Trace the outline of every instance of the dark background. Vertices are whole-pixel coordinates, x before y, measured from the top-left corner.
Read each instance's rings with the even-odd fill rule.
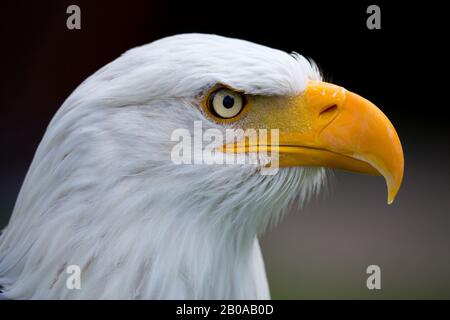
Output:
[[[2,2],[0,6],[0,105],[1,109],[0,144],[0,228],[6,225],[25,174],[50,119],[65,99],[83,79],[130,48],[170,35],[188,32],[212,33],[249,40],[287,51],[296,51],[315,60],[324,72],[327,79],[358,93],[378,105],[392,121],[401,139],[405,154],[405,176],[402,188],[393,206],[386,205],[386,190],[382,179],[337,172],[329,190],[311,202],[302,212],[293,212],[276,228],[267,232],[262,241],[272,296],[278,298],[450,298],[450,166],[447,84],[442,78],[446,69],[448,34],[445,11],[441,2],[416,2],[399,1],[395,4],[382,1],[337,2],[300,0],[293,2],[272,1],[251,3],[224,1],[200,3],[165,1],[129,1],[26,1]],[[370,291],[366,288],[366,267],[372,264],[380,265],[382,273],[382,290]],[[67,30],[66,25],[66,9],[72,3],[81,7],[82,30]],[[367,30],[366,25],[366,9],[371,3],[381,6],[381,30]]]

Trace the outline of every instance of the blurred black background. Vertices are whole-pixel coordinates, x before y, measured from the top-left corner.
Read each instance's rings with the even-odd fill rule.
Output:
[[[0,4],[0,34],[1,38],[0,65],[1,148],[0,171],[0,228],[6,225],[25,174],[50,119],[65,99],[83,79],[130,48],[170,35],[188,32],[212,33],[249,40],[290,52],[295,51],[314,59],[323,71],[327,79],[369,99],[382,109],[395,126],[402,142],[405,154],[405,176],[402,189],[393,205],[387,207],[384,182],[380,179],[337,172],[330,191],[312,201],[302,212],[292,213],[276,228],[268,232],[261,241],[273,298],[450,298],[450,162],[447,88],[441,76],[446,74],[448,54],[445,48],[449,36],[445,11],[442,2],[374,1],[332,2],[299,0],[294,2],[273,1],[248,3],[225,1],[210,2],[141,1],[103,1],[5,1]],[[382,272],[382,291],[369,291],[366,287],[366,267],[371,264],[380,265]],[[81,9],[81,30],[67,30],[66,25],[66,7],[76,3]],[[381,9],[381,30],[370,30],[366,27],[367,7],[376,3]]]

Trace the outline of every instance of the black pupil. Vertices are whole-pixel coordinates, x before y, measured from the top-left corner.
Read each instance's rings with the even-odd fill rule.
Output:
[[[223,98],[223,106],[228,109],[232,108],[234,104],[234,98],[231,96],[228,95]]]

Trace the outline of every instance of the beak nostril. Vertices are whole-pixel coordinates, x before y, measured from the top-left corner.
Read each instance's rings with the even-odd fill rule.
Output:
[[[325,108],[320,112],[319,116],[325,116],[331,114],[332,114],[336,111],[337,111],[338,106],[336,104],[332,104],[334,105],[331,105]]]

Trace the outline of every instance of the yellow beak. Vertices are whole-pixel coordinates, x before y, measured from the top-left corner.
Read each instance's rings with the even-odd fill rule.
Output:
[[[388,204],[392,203],[400,187],[403,177],[404,163],[402,147],[398,136],[393,126],[387,117],[372,103],[358,95],[332,84],[316,81],[310,81],[305,91],[300,95],[290,98],[286,103],[290,118],[283,118],[283,128],[279,128],[279,161],[280,167],[296,166],[316,166],[340,169],[361,173],[384,176],[388,190]],[[274,121],[280,123],[279,119]]]

